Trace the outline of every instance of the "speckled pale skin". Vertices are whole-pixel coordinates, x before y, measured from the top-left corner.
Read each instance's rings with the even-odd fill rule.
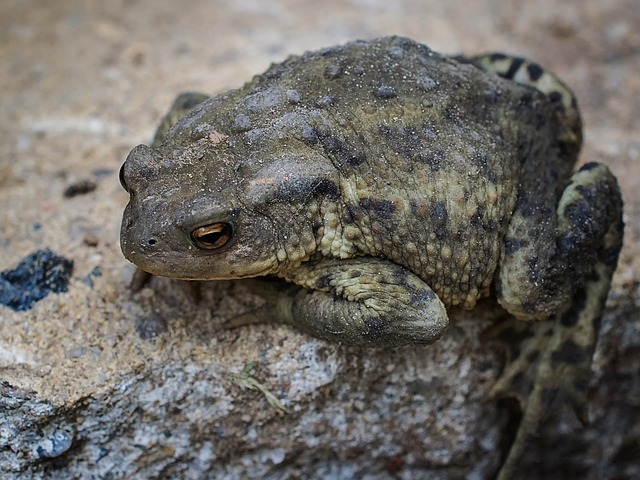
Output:
[[[502,392],[535,356],[538,360],[531,397],[522,399],[525,409],[522,427],[501,474],[508,479],[530,433],[534,431],[550,393],[565,388],[577,403],[582,403],[596,330],[622,241],[621,198],[615,179],[603,165],[589,164],[571,176],[581,141],[580,119],[573,95],[558,79],[531,62],[499,55],[455,59],[442,56],[406,38],[390,37],[305,54],[275,65],[240,89],[211,98],[193,94],[180,97],[158,131],[152,147],[136,146],[123,166],[120,177],[132,198],[124,213],[121,242],[125,256],[148,273],[183,279],[233,279],[273,275],[290,282],[259,291],[269,302],[263,320],[291,323],[319,337],[349,344],[379,346],[433,343],[448,325],[447,307],[472,308],[478,299],[494,293],[502,306],[520,320],[544,320],[556,314],[558,320],[523,347],[528,360],[515,360],[495,392]],[[198,228],[215,228],[198,243]]]

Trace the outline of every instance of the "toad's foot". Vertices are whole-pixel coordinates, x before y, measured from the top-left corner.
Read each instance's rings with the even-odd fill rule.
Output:
[[[523,325],[527,327],[533,327],[533,335],[522,342],[518,357],[511,362],[501,378],[492,389],[491,394],[496,397],[515,396],[522,408],[523,415],[514,440],[497,478],[501,480],[516,478],[516,473],[521,457],[530,444],[535,440],[540,424],[544,421],[555,404],[567,402],[572,406],[579,420],[584,424],[588,423],[587,392],[591,372],[590,368],[598,318],[593,318],[587,308],[580,310],[586,303],[599,301],[605,303],[607,289],[602,289],[597,282],[591,281],[577,294],[581,301],[562,312],[556,322],[540,322],[534,325]],[[581,325],[584,335],[578,344],[566,324],[577,320]],[[527,374],[533,363],[535,372],[527,383]],[[594,290],[598,290],[601,296],[596,296]]]

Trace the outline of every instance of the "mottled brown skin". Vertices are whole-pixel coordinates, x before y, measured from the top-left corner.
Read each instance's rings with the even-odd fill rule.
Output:
[[[499,394],[536,357],[534,393],[522,399],[525,409],[523,425],[501,474],[506,479],[543,413],[549,393],[566,386],[575,402],[582,403],[595,335],[622,240],[621,199],[616,181],[604,165],[588,164],[572,176],[581,140],[580,119],[574,96],[555,76],[522,59],[497,55],[452,59],[405,38],[389,37],[290,57],[239,89],[209,99],[199,94],[182,95],[161,126],[151,147],[136,146],[123,166],[120,177],[131,198],[123,217],[121,244],[126,257],[147,272],[174,278],[200,280],[277,276],[289,282],[257,291],[267,299],[264,320],[291,323],[319,337],[348,344],[379,346],[433,343],[448,326],[447,307],[472,308],[478,299],[494,293],[502,306],[520,320],[542,320],[556,315],[559,320],[524,346],[529,361],[516,359],[495,391]]]

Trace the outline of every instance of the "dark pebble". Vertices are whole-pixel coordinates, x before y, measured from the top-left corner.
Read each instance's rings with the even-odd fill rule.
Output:
[[[0,272],[0,303],[11,308],[16,311],[23,311],[32,308],[33,304],[45,297],[50,293],[59,293],[67,291],[68,283],[73,271],[73,261],[55,254],[49,249],[34,251],[20,262],[16,269]]]

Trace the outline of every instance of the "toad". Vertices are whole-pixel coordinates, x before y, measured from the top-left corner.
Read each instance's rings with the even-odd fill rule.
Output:
[[[574,94],[556,76],[530,61],[500,54],[450,58],[406,38],[388,37],[356,42],[288,58],[239,88],[213,97],[200,94],[181,94],[163,121],[151,146],[139,145],[129,155],[120,172],[121,182],[131,197],[122,221],[121,246],[126,258],[150,274],[189,280],[237,279],[268,276],[280,279],[277,289],[258,290],[268,304],[261,320],[291,324],[319,338],[350,345],[387,346],[431,344],[446,331],[450,307],[472,309],[479,299],[492,295],[515,319],[549,325],[530,338],[507,369],[494,391],[502,391],[533,363],[532,390],[523,401],[524,417],[500,476],[508,479],[551,399],[562,391],[584,417],[585,395],[597,330],[622,242],[622,198],[615,178],[603,164],[587,163],[574,173],[582,138],[580,117]]]

